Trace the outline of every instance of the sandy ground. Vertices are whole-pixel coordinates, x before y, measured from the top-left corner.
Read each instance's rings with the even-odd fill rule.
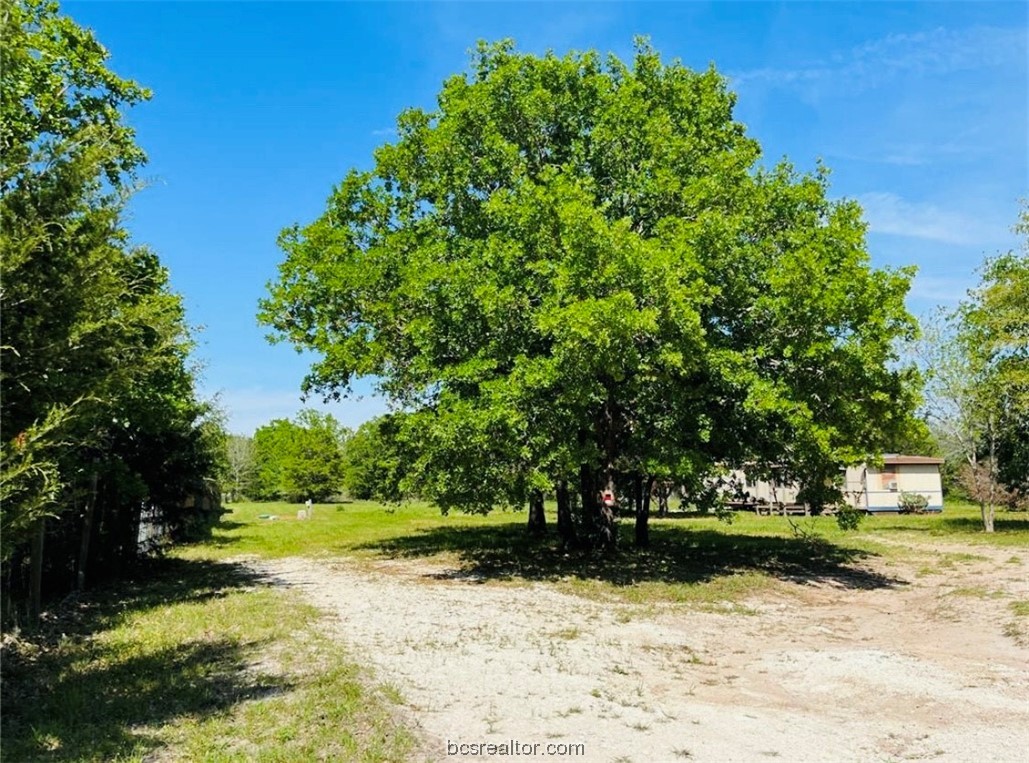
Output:
[[[789,590],[746,603],[751,613],[698,611],[685,606],[665,605],[647,608],[564,595],[543,584],[512,586],[477,581],[422,562],[328,563],[296,558],[253,564],[275,583],[293,588],[327,613],[328,627],[354,657],[375,667],[378,679],[399,689],[426,743],[417,760],[557,761],[807,761],[1029,761],[1029,649],[1010,634],[1012,599],[1029,599],[1029,550],[974,548],[980,559],[962,561],[932,575],[897,566],[877,570],[900,580],[891,588],[855,589],[817,580],[789,584]],[[506,744],[491,754],[473,755],[467,744]],[[562,754],[550,745],[585,745],[583,754]]]

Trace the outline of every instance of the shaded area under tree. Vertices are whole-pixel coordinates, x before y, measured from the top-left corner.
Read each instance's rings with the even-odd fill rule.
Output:
[[[520,524],[500,527],[433,528],[382,541],[362,544],[357,549],[374,551],[389,558],[419,558],[445,553],[457,554],[461,567],[460,574],[495,580],[515,579],[550,581],[572,578],[605,582],[618,587],[648,582],[699,584],[740,573],[756,572],[795,582],[825,582],[852,589],[888,588],[903,584],[901,580],[866,569],[860,562],[875,555],[863,550],[836,545],[823,540],[762,535],[731,535],[716,530],[653,526],[650,549],[632,549],[603,554],[560,551],[555,535],[550,543],[530,539]]]
[[[171,603],[199,603],[259,584],[259,579],[240,565],[164,558],[147,564],[130,584],[96,590],[95,594],[64,602],[58,615],[45,616],[39,629],[29,640],[6,639],[3,649],[3,698],[2,751],[4,760],[30,761],[110,760],[145,754],[163,743],[140,729],[190,715],[224,712],[236,704],[290,688],[284,679],[251,671],[249,655],[261,642],[242,642],[219,633],[152,650],[143,650],[127,655],[118,651],[119,646],[94,637],[128,617]]]

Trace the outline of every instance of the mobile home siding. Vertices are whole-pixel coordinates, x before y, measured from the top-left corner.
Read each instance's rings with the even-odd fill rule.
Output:
[[[898,456],[890,454],[884,457],[882,468],[861,464],[845,468],[843,487],[844,499],[855,508],[873,513],[898,512],[900,494],[904,492],[922,494],[928,501],[927,511],[941,511],[943,507],[942,483],[939,471],[940,459],[912,456]],[[790,504],[796,501],[798,485],[778,486],[773,494],[771,483],[764,481],[748,482],[742,470],[736,470],[730,475],[741,484],[752,498],[771,503],[778,502]]]
[[[901,492],[921,494],[928,500],[927,511],[940,511],[943,507],[942,482],[937,464],[899,464],[885,465],[881,471],[871,467],[867,468],[866,487],[866,501],[864,507],[871,512],[890,512],[899,510],[898,502]],[[891,482],[896,488],[891,488]]]

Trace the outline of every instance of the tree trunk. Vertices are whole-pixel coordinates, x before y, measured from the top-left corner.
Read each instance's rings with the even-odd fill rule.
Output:
[[[613,512],[603,504],[597,477],[587,464],[581,464],[580,469],[579,489],[583,507],[585,522],[590,529],[589,538],[586,543],[588,547],[598,546],[608,549],[614,547],[616,531]],[[613,481],[609,480],[609,489],[613,489]]]
[[[667,482],[663,480],[657,482],[653,477],[651,483],[653,487],[650,494],[656,496],[658,503],[658,516],[663,518],[667,516],[668,510],[668,499],[670,492]]]
[[[44,516],[36,520],[36,527],[32,538],[30,554],[30,588],[29,595],[30,623],[37,624],[41,613],[41,596],[45,526],[46,520]]]
[[[998,478],[996,463],[996,436],[992,412],[988,418],[988,432],[990,452],[989,458],[987,506],[983,516],[984,531],[988,533],[994,533],[994,527],[995,509]]]
[[[981,514],[985,533],[993,533],[994,531],[995,507],[990,502],[981,502]]]
[[[601,547],[609,550],[615,548],[617,541],[617,521],[612,509],[606,506],[602,505],[599,512],[599,518],[597,527],[599,540]]]
[[[561,539],[562,548],[567,549],[577,547],[578,541],[572,517],[571,504],[567,480],[561,480],[556,484],[557,516],[558,533]]]
[[[84,519],[80,543],[79,555],[76,579],[76,590],[81,591],[85,590],[86,571],[88,562],[94,512],[96,503],[98,474],[95,469],[91,477],[91,491],[85,507]]]
[[[0,597],[0,608],[2,608],[2,619],[0,619],[0,623],[12,623],[15,619],[15,610],[13,597],[11,595],[13,588],[13,579],[14,565],[8,565],[5,577],[2,584],[2,590],[6,594]]]
[[[989,464],[983,467],[979,464],[974,442],[969,446],[967,460],[971,470],[971,482],[978,495],[977,499],[979,503],[984,532],[993,534],[995,522],[994,464],[992,458]],[[990,439],[991,449],[991,456],[994,456],[993,449],[992,427],[989,427],[987,435]]]
[[[650,544],[650,489],[653,484],[653,480],[647,480],[641,475],[637,475],[633,480],[633,485],[636,489],[636,548],[645,550]]]
[[[608,506],[601,500],[599,508],[599,522],[598,529],[602,547],[607,549],[611,549],[615,547],[617,543],[617,519],[614,508]],[[613,477],[609,476],[607,483],[607,490],[616,495]]]
[[[610,390],[604,407],[603,422],[605,459],[603,478],[605,490],[615,497],[615,505],[617,505],[617,495],[614,477],[617,454],[617,409]],[[606,504],[602,497],[598,496],[595,500],[598,512],[597,517],[596,533],[603,548],[610,549],[616,545],[617,537],[616,518],[613,507]]]
[[[617,540],[617,520],[614,507],[608,506],[603,499],[602,495],[598,494],[594,500],[596,507],[596,533],[599,544],[602,548],[609,550],[615,547]],[[617,498],[616,486],[614,481],[613,470],[609,467],[606,471],[606,476],[604,490]]]
[[[534,536],[543,536],[546,532],[546,521],[543,492],[540,490],[533,490],[530,494],[529,500],[528,521],[527,528],[530,534]]]
[[[580,468],[579,481],[579,488],[584,524],[590,527],[594,527],[598,521],[599,509],[599,499],[597,487],[594,482],[592,472],[587,464],[582,464]]]
[[[647,548],[649,544],[649,520],[651,491],[654,484],[654,477],[646,480],[643,475],[636,475],[635,480],[636,495],[635,518],[635,545],[639,548]]]

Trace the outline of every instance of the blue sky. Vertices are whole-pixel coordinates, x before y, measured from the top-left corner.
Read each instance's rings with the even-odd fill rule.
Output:
[[[433,107],[442,79],[467,67],[467,51],[479,39],[514,38],[523,51],[594,49],[629,58],[634,34],[648,35],[662,55],[701,69],[713,61],[739,95],[736,116],[762,145],[767,163],[786,156],[800,169],[812,169],[820,157],[831,170],[832,195],[860,200],[869,224],[869,249],[875,265],[919,265],[908,306],[917,314],[961,299],[984,255],[1013,248],[1018,199],[1029,195],[1027,3],[1008,3],[478,3],[66,2],[62,8],[110,49],[112,69],[153,89],[155,98],[128,115],[151,161],[143,173],[149,185],[132,201],[130,227],[136,240],[153,246],[170,269],[174,288],[185,296],[190,322],[204,326],[197,356],[204,366],[202,387],[206,396],[218,395],[234,432],[247,433],[273,418],[290,417],[301,407],[298,388],[310,361],[285,345],[270,346],[255,319],[256,306],[282,257],[274,242],[282,227],[317,217],[334,183],[351,167],[369,168],[372,149],[391,138],[396,116],[405,106]],[[383,400],[367,395],[325,407],[351,427],[387,409]]]

